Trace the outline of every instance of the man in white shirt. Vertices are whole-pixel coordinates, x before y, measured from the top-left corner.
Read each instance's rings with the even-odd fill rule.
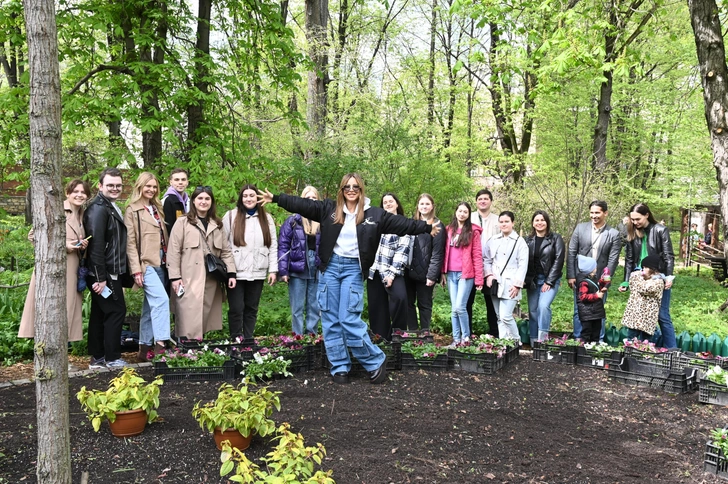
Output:
[[[491,191],[487,189],[482,189],[476,193],[476,204],[477,210],[471,213],[471,223],[480,226],[482,230],[481,241],[482,253],[485,254],[485,246],[488,240],[494,235],[500,233],[498,222],[498,215],[491,212],[493,197]],[[490,293],[490,288],[484,285],[481,291],[484,296],[487,310],[488,330],[488,334],[498,337],[497,317]],[[472,329],[473,322],[472,311],[477,291],[474,286],[467,302],[467,311],[470,323],[470,334],[473,334]]]

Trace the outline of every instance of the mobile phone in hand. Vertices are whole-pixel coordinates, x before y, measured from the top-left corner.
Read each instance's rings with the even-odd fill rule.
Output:
[[[179,298],[181,298],[185,293],[184,285],[180,284],[176,293]]]

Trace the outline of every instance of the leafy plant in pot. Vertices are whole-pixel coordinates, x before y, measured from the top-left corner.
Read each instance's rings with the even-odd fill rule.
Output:
[[[75,395],[92,424],[94,430],[98,432],[103,420],[108,420],[112,434],[118,437],[126,437],[140,434],[144,429],[147,423],[151,423],[157,419],[157,414],[156,410],[160,404],[159,399],[160,387],[163,383],[162,377],[158,377],[148,384],[133,368],[124,368],[116,377],[111,380],[107,390],[87,390],[85,386]]]
[[[264,437],[274,432],[276,428],[275,422],[269,419],[274,409],[280,410],[279,392],[271,392],[266,386],[254,391],[255,385],[244,379],[242,383],[236,387],[226,383],[220,386],[216,401],[207,403],[197,402],[192,410],[192,414],[203,430],[213,433],[218,449],[221,449],[222,442],[226,440],[231,441],[231,446],[243,450],[247,449],[255,433]]]

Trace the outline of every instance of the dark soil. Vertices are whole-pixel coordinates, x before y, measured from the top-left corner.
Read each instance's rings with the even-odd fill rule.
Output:
[[[696,394],[674,396],[655,390],[629,387],[609,381],[605,372],[586,368],[529,361],[529,353],[522,352],[521,359],[495,376],[417,371],[391,372],[389,381],[376,387],[361,377],[348,385],[334,385],[324,371],[297,374],[296,378],[272,382],[272,388],[281,391],[282,411],[273,415],[277,423],[287,421],[304,436],[309,446],[321,441],[329,454],[324,463],[339,484],[526,482],[535,483],[717,482],[715,477],[702,472],[704,447],[711,429],[728,423],[727,408],[698,404]],[[190,414],[194,401],[214,399],[218,383],[167,383],[162,388],[160,414],[164,420],[150,425],[140,436],[127,439],[114,438],[105,423],[99,433],[94,433],[74,396],[71,400],[71,439],[74,482],[80,482],[82,471],[89,471],[89,483],[225,483],[219,476],[220,459],[211,436],[200,429]],[[34,385],[0,389],[0,483],[35,482],[36,447]],[[106,373],[70,380],[72,396],[83,385],[92,388],[105,388],[111,375]],[[247,453],[249,458],[260,458],[272,448],[267,439],[256,437]],[[150,377],[153,370],[144,368],[142,375]]]

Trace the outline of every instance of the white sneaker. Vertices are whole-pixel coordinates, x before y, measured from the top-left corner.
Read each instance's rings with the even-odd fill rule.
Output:
[[[110,369],[119,369],[123,368],[127,366],[127,363],[122,359],[118,359],[106,363],[106,367]]]
[[[89,369],[101,369],[106,368],[106,362],[105,357],[102,357],[98,359],[97,360],[93,357],[92,356],[89,365]]]

